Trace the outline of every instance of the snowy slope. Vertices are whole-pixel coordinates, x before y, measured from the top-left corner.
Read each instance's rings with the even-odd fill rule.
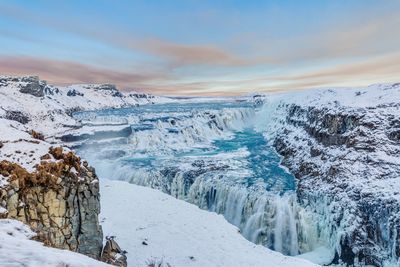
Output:
[[[101,180],[101,200],[102,208],[101,219],[105,235],[116,235],[119,243],[128,253],[128,265],[133,266],[145,266],[151,259],[161,261],[175,267],[197,266],[201,267],[226,266],[294,267],[317,266],[305,260],[288,257],[247,241],[238,231],[236,227],[230,224],[220,215],[202,210],[195,206],[155,190],[119,181]]]
[[[283,103],[298,104],[304,106],[315,106],[333,108],[334,107],[338,108],[343,107],[362,108],[375,107],[382,105],[386,105],[390,103],[400,103],[400,83],[395,83],[393,84],[376,84],[365,87],[335,88],[324,88],[290,92],[265,94],[264,96],[267,103],[265,107],[269,107],[268,103],[275,103],[279,102]]]
[[[0,151],[0,160],[6,160],[17,163],[22,166],[29,171],[33,170],[35,165],[40,163],[40,157],[44,155],[48,152],[51,145],[47,142],[35,139],[28,133],[29,131],[25,126],[15,121],[7,120],[0,118],[0,123],[1,127],[0,134],[0,141],[2,144]]]
[[[53,267],[57,266],[80,267],[104,267],[111,266],[78,253],[75,253],[65,250],[56,249],[43,246],[43,244],[29,239],[35,235],[27,226],[16,220],[4,219],[0,221],[0,266],[9,267],[18,267],[22,266],[31,267]]]

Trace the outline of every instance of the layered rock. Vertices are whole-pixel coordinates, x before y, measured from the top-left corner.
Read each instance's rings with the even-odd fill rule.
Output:
[[[0,161],[0,174],[8,181],[1,187],[0,196],[1,204],[7,211],[2,217],[17,219],[32,227],[37,233],[37,239],[50,246],[78,252],[99,259],[102,248],[102,230],[98,220],[98,215],[100,211],[99,192],[99,185],[94,169],[90,167],[72,152],[65,152],[60,148],[50,148],[49,153],[43,156],[41,163],[36,166],[35,171],[29,172],[18,164],[6,160]]]
[[[400,107],[398,103],[390,103],[383,105],[371,105],[367,107],[352,107],[338,104],[328,105],[295,104],[280,104],[277,109],[282,114],[274,119],[270,137],[276,149],[283,157],[282,163],[294,173],[298,181],[298,198],[303,206],[319,215],[321,234],[327,236],[336,252],[334,263],[343,263],[347,265],[365,265],[382,266],[387,263],[398,264],[400,255],[400,215],[399,180],[400,166],[399,161],[400,145],[397,135],[400,125],[398,111]]]

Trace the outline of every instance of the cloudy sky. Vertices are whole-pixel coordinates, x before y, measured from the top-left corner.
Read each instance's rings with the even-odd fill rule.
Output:
[[[292,0],[249,1],[199,0],[146,0],[116,1],[110,0],[88,1],[6,1],[0,0],[0,74],[21,75],[29,74],[37,75],[51,83],[61,85],[73,83],[115,83],[122,90],[139,90],[158,94],[177,95],[236,95],[254,91],[274,91],[336,86],[361,86],[379,82],[400,82],[400,0],[310,0],[306,1]]]

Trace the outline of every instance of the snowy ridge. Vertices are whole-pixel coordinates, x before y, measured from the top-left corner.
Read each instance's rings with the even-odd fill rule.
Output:
[[[95,85],[91,84],[85,85],[73,85],[65,87],[58,87],[47,85],[45,81],[41,81],[38,77],[18,77],[0,76],[0,102],[1,104],[0,117],[17,120],[39,131],[46,132],[47,136],[70,128],[67,126],[76,127],[80,125],[70,116],[72,112],[80,110],[94,110],[110,108],[116,108],[156,103],[170,102],[175,100],[168,98],[132,92],[130,93],[123,93],[117,90],[115,86],[107,84],[103,84]]]
[[[51,145],[44,141],[32,138],[32,136],[28,133],[29,129],[24,125],[18,122],[10,120],[2,119],[0,118],[1,131],[0,132],[0,142],[2,143],[2,147],[0,149],[0,160],[7,160],[11,162],[14,162],[19,164],[29,171],[33,170],[35,165],[41,162],[40,157],[47,153]]]

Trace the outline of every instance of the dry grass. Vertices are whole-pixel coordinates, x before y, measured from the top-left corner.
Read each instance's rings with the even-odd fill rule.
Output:
[[[6,177],[9,177],[9,181],[16,183],[20,189],[27,187],[38,185],[46,187],[59,188],[59,177],[69,177],[76,181],[77,181],[77,177],[71,170],[71,168],[75,168],[78,173],[81,168],[81,163],[80,158],[73,153],[74,152],[63,153],[63,149],[60,147],[53,148],[52,146],[49,150],[49,154],[53,156],[58,161],[42,161],[40,164],[36,165],[36,171],[31,173],[29,172],[18,164],[4,160],[0,162],[0,174]],[[50,156],[48,154],[42,157],[49,160]]]

